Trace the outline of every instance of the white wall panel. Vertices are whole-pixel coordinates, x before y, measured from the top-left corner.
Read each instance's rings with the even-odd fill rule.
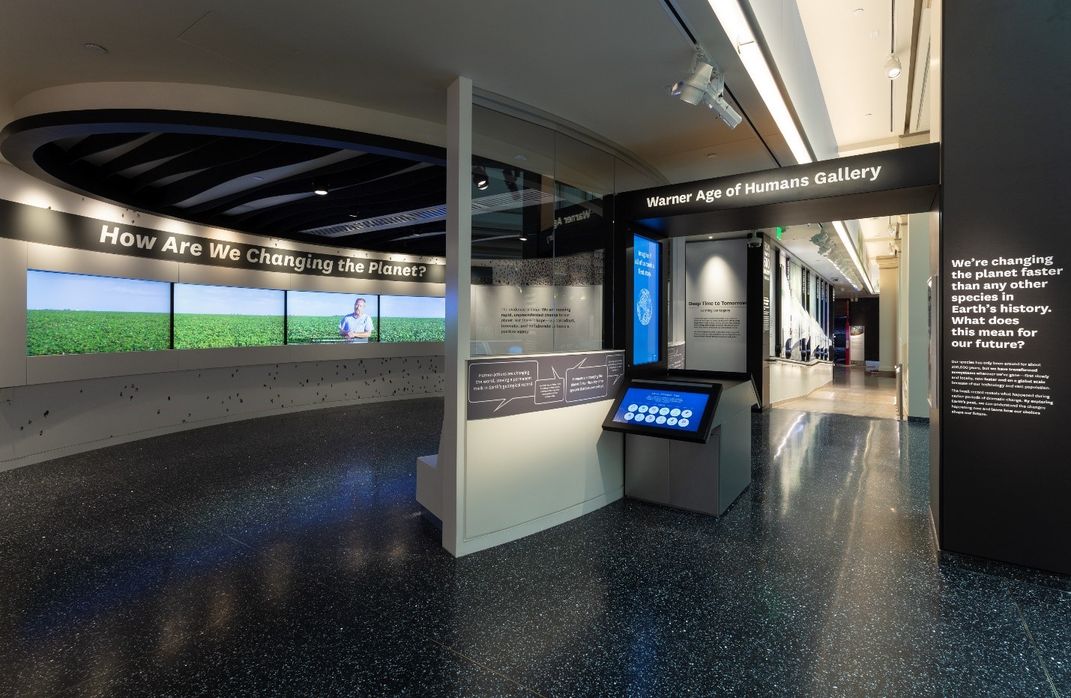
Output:
[[[0,238],[0,386],[19,385],[26,381],[26,275],[27,243]]]
[[[443,358],[439,356],[402,357],[275,364],[192,370],[14,387],[0,390],[0,434],[6,447],[0,451],[0,470],[134,439],[211,424],[308,409],[355,403],[442,395],[443,385]]]
[[[468,421],[464,536],[477,549],[481,546],[477,539],[501,533],[492,545],[544,529],[585,512],[584,503],[597,502],[599,506],[620,497],[623,486],[623,441],[621,433],[603,431],[601,426],[612,401],[602,401],[571,407],[491,419]],[[573,511],[564,518],[555,514]]]

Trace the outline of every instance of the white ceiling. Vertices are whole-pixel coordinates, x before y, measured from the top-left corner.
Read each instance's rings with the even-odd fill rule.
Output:
[[[443,123],[445,116],[445,89],[457,74],[470,76],[477,87],[538,108],[603,136],[657,168],[671,181],[683,181],[772,167],[774,163],[747,123],[730,131],[708,112],[667,96],[667,87],[690,69],[693,49],[659,0],[544,1],[539,4],[458,0],[451,2],[319,0],[206,0],[202,3],[56,0],[6,0],[0,32],[0,117],[27,95],[44,88],[75,83],[144,81],[217,85],[315,98]],[[708,49],[723,61],[731,88],[776,151],[784,145],[725,38]],[[718,34],[712,12],[691,18],[706,37]],[[106,46],[109,52],[103,56],[82,47],[87,41]]]

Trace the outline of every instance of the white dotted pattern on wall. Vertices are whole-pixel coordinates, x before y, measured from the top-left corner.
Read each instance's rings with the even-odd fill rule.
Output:
[[[195,370],[0,389],[0,470],[129,440],[208,425],[294,411],[362,402],[437,396],[444,392],[444,359],[440,356],[424,356],[275,364],[229,368]]]

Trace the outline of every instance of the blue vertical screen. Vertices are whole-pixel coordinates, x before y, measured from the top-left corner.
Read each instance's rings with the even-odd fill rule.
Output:
[[[660,290],[660,242],[634,234],[633,255],[633,353],[632,360],[633,366],[659,362]]]

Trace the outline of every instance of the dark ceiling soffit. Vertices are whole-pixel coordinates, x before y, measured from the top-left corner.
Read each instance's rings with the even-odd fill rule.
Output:
[[[151,132],[233,137],[303,144],[339,150],[354,150],[445,166],[446,153],[444,148],[395,138],[329,127],[256,117],[169,110],[134,109],[105,109],[56,112],[25,117],[11,123],[0,132],[0,152],[11,162],[24,162],[41,145],[68,138],[97,134],[142,133]]]
[[[667,186],[620,193],[616,198],[616,207],[622,220],[662,219],[676,216],[725,212],[740,209],[765,207],[800,201],[822,200],[832,202],[857,194],[874,194],[885,191],[923,187],[940,187],[940,147],[938,143],[917,146],[839,158],[800,165],[751,172]],[[872,184],[865,181],[816,186],[720,200],[712,203],[694,201],[651,209],[646,203],[648,197],[693,194],[700,190],[722,189],[742,181],[762,181],[790,179],[804,175],[812,177],[818,172],[828,172],[843,168],[859,168],[881,164],[887,174]],[[810,219],[804,222],[847,219],[848,216],[829,215]]]

